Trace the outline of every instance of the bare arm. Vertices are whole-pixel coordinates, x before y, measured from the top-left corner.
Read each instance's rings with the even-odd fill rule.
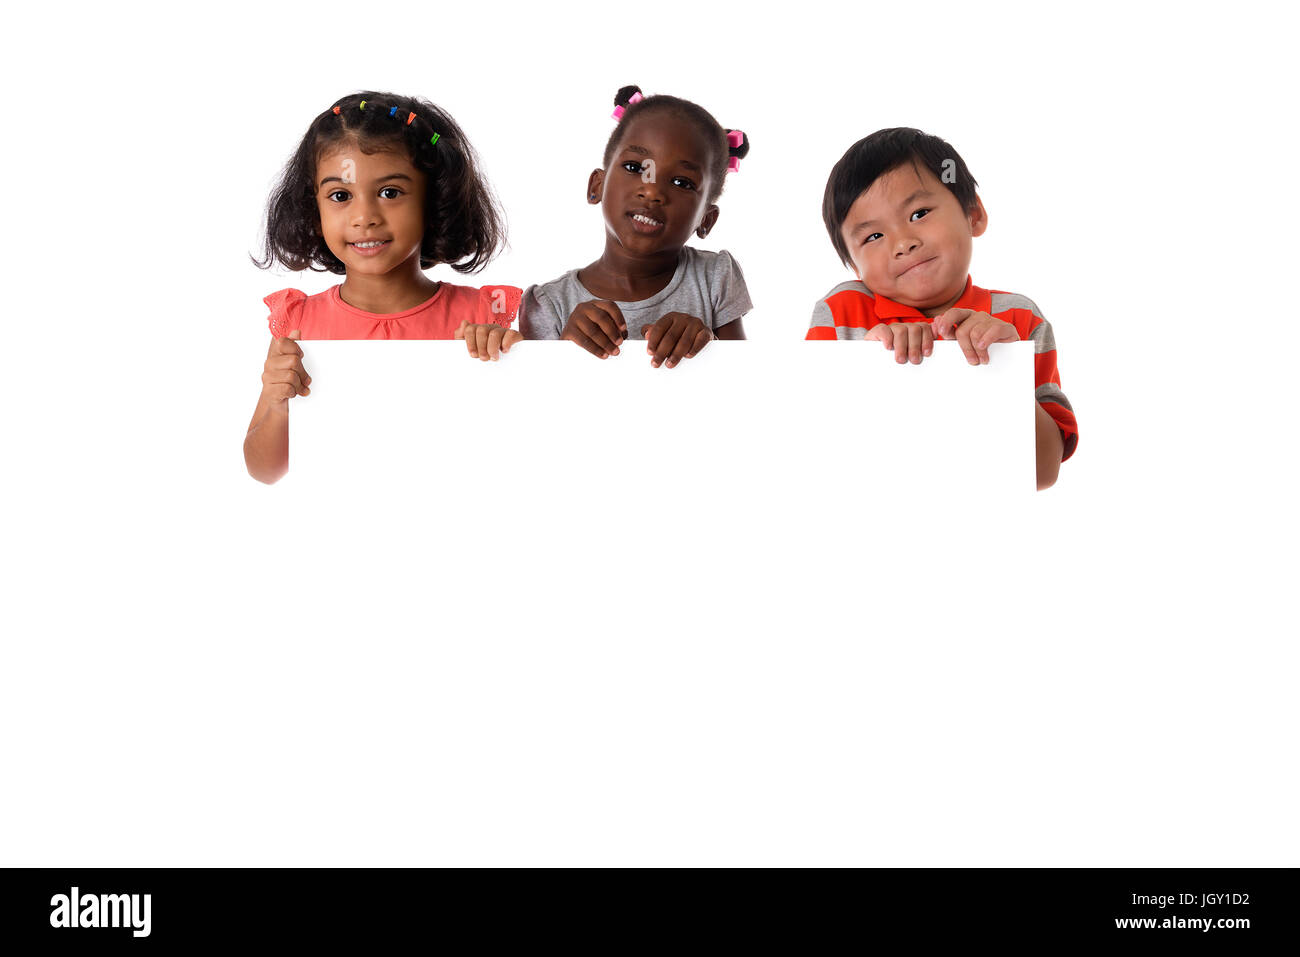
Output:
[[[713,330],[715,338],[719,340],[742,340],[746,338],[742,323],[742,319],[739,318],[728,323]]]
[[[264,393],[259,399],[244,442],[244,454],[247,470],[252,477],[263,483],[274,484],[288,471],[289,420],[287,401],[268,402]]]
[[[1038,490],[1043,490],[1052,486],[1057,480],[1063,454],[1063,441],[1059,428],[1054,420],[1037,401],[1035,401],[1036,417],[1036,440],[1037,486]]]
[[[267,484],[274,484],[287,473],[289,451],[288,400],[296,395],[309,395],[311,378],[302,365],[302,351],[296,341],[298,333],[295,329],[289,337],[272,339],[262,377],[263,387],[245,438],[244,453],[247,470],[252,477]]]

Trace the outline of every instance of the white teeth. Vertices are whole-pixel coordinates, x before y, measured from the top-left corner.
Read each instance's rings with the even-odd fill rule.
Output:
[[[631,217],[635,220],[647,225],[657,226],[663,224],[661,221],[655,220],[640,214],[635,214]]]
[[[371,242],[357,243],[353,244],[359,248],[373,248],[382,245],[386,241],[369,241]]]

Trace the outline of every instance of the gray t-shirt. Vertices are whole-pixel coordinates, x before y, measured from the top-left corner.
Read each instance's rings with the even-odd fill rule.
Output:
[[[654,323],[667,313],[678,312],[697,317],[714,330],[744,316],[752,307],[741,268],[728,251],[700,251],[685,245],[674,275],[665,288],[652,297],[634,302],[616,302],[627,324],[629,338],[641,338],[641,327]],[[548,283],[530,286],[523,294],[519,315],[519,329],[525,339],[558,339],[573,310],[581,303],[599,299],[579,282],[576,269]]]

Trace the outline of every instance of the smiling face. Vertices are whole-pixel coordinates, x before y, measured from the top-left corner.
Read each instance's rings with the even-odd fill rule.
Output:
[[[387,150],[365,154],[355,142],[339,144],[322,154],[316,166],[316,197],[322,235],[330,251],[343,262],[348,274],[383,275],[413,262],[417,271],[424,232],[425,174],[414,167],[406,153]]]
[[[694,125],[663,111],[639,115],[623,132],[608,169],[594,171],[589,179],[588,202],[602,204],[609,239],[635,255],[680,249],[694,232],[704,237],[717,219],[718,208],[705,202],[712,185],[712,155],[709,142]]]
[[[972,238],[985,232],[988,216],[977,197],[975,209],[965,211],[951,191],[929,170],[918,163],[906,163],[878,177],[853,203],[840,229],[858,278],[874,293],[934,316],[949,308],[962,294],[969,270]]]

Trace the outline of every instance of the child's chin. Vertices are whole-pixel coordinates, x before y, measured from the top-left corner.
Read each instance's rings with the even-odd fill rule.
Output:
[[[918,309],[931,308],[953,299],[960,294],[965,285],[964,276],[961,281],[942,282],[935,280],[914,284],[900,291],[895,301]]]
[[[928,309],[936,308],[953,297],[935,294],[910,294],[900,292],[895,296],[886,296],[899,304],[923,312]]]
[[[668,238],[666,230],[661,230],[655,233],[643,233],[633,229],[623,232],[623,244],[632,248],[649,249],[670,244]]]

